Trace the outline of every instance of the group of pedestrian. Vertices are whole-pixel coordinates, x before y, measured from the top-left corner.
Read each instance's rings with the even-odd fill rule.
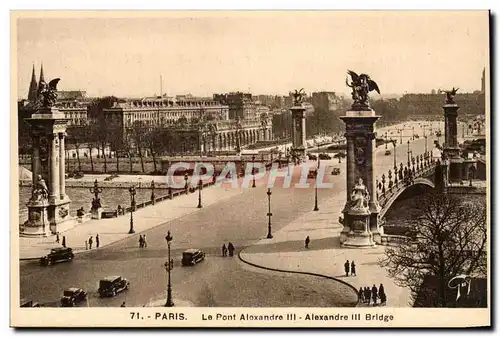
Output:
[[[380,305],[385,305],[387,300],[387,299],[385,291],[383,284],[380,284],[378,290],[374,283],[373,288],[367,287],[360,287],[359,292],[358,290],[359,301],[370,305],[372,302],[375,307],[377,304],[378,299],[380,299]]]
[[[92,236],[90,236],[90,238],[86,241],[85,242],[86,250],[91,250],[94,242],[94,240]],[[100,244],[100,239],[98,234],[96,234],[95,241],[96,244],[96,248],[99,248]],[[64,236],[63,238],[63,243],[64,241]]]
[[[139,248],[146,248],[147,246],[146,235],[144,234],[145,235],[140,235],[139,238]]]
[[[344,268],[346,276],[347,277],[348,277],[350,272],[351,276],[356,276],[356,265],[354,261],[353,260],[350,264],[349,260],[347,260],[344,265]]]
[[[235,248],[233,244],[230,241],[227,246],[227,248],[225,244],[222,245],[222,256],[225,257],[229,255],[231,258],[234,254]]]
[[[62,237],[62,241],[61,245],[65,248],[66,248],[66,240],[65,236]],[[57,232],[56,235],[56,243],[60,243],[60,236],[59,234],[61,233]]]

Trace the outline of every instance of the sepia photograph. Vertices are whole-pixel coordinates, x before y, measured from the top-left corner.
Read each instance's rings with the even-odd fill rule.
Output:
[[[11,43],[10,303],[11,327],[486,327],[491,325],[490,31],[490,12],[473,11],[10,11]]]

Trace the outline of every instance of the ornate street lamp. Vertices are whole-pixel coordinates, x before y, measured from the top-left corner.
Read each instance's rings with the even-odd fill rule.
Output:
[[[415,140],[414,131],[414,126],[412,126],[412,140],[414,141]]]
[[[427,148],[428,150],[427,146],[427,142],[428,136],[426,136],[428,135],[424,136],[425,140],[425,153],[427,153]]]
[[[93,208],[99,204],[100,204],[99,195],[99,194],[103,192],[103,188],[99,187],[97,179],[94,182],[94,186],[88,190],[95,195],[92,203],[92,208]],[[96,208],[98,208],[97,206]]]
[[[271,230],[271,219],[272,215],[271,210],[271,197],[272,193],[270,188],[269,187],[267,192],[268,200],[268,214],[267,212],[268,220],[268,231],[267,238],[269,239],[273,238]]]
[[[200,176],[199,182],[199,186],[198,190],[199,190],[198,200],[198,204],[197,208],[201,208],[203,207],[202,204],[201,199],[202,201],[201,197],[202,199],[201,195],[201,191],[203,187],[203,185],[201,177]]]
[[[186,171],[184,175],[185,185],[185,189],[187,195],[188,193],[188,178],[189,180],[188,174]]]
[[[168,249],[168,260],[164,265],[166,270],[168,274],[167,298],[167,300],[165,306],[166,307],[173,307],[174,305],[172,298],[171,274],[171,272],[172,268],[173,270],[173,261],[171,258],[171,243],[173,239],[173,236],[172,236],[170,231],[169,230],[165,239],[167,241]]]
[[[407,150],[408,166],[410,166],[410,142],[408,139],[407,144]]]
[[[256,187],[255,176],[255,168],[254,163],[255,165],[255,155],[253,155],[252,158],[252,173],[253,179],[252,188],[255,188]]]
[[[136,191],[135,186],[133,186],[129,188],[129,191],[131,199],[130,221],[130,228],[128,234],[133,234],[135,233],[134,229],[133,218],[133,214],[135,210],[135,199]]]
[[[152,204],[155,204],[155,185],[154,178],[151,182],[151,198]]]
[[[387,150],[388,149],[387,142],[387,137],[388,135],[386,131],[385,133],[385,149]]]
[[[397,141],[394,140],[393,143],[393,150],[394,154],[393,158],[394,156],[393,163],[396,171],[397,167],[396,151],[396,145]]]
[[[317,179],[319,170],[320,161],[318,155],[318,162],[317,169],[315,173],[315,205],[313,211],[319,211],[318,204],[318,189],[317,187],[318,183]]]

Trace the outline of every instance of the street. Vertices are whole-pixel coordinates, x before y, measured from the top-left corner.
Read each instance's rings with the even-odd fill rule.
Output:
[[[138,249],[139,232],[129,238],[92,252],[76,256],[72,263],[63,263],[47,267],[38,266],[36,262],[21,262],[20,273],[21,297],[56,307],[64,289],[70,287],[80,287],[89,292],[89,306],[118,306],[125,301],[127,306],[142,306],[151,301],[165,298],[167,279],[163,265],[167,258],[166,232],[170,230],[173,236],[171,253],[174,260],[172,274],[173,298],[191,302],[196,306],[256,307],[275,306],[305,306],[318,307],[351,306],[355,305],[357,297],[349,287],[339,282],[317,277],[273,272],[256,269],[241,262],[237,257],[221,257],[221,246],[231,241],[238,250],[267,235],[267,187],[259,183],[256,188],[250,188],[244,193],[146,231],[148,248]],[[271,195],[272,230],[280,229],[301,215],[312,210],[314,206],[314,196],[313,179],[309,179],[310,188],[282,188],[282,178],[278,178]],[[113,298],[98,298],[97,291],[99,279],[110,275],[119,275],[131,280],[131,289]],[[331,161],[333,167],[341,167],[341,174],[337,176],[330,175],[331,169],[326,171],[325,182],[333,182],[333,189],[318,189],[319,207],[329,207],[327,200],[334,193],[345,193],[345,158],[340,165],[336,159]],[[207,254],[205,261],[192,267],[182,267],[180,263],[182,251],[188,248],[200,248]],[[393,154],[385,157],[384,148],[380,147],[377,152],[377,177],[393,168]],[[397,148],[397,161],[406,163],[408,146],[404,143]],[[410,144],[414,155],[423,153],[425,140],[421,138]],[[332,208],[331,223],[336,224],[340,211]],[[192,197],[194,208],[199,193],[193,193]],[[428,149],[432,149],[432,142],[429,136]],[[297,167],[293,177],[300,175]]]

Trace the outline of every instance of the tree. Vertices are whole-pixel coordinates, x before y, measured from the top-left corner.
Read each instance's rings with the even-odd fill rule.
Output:
[[[145,146],[145,133],[148,132],[148,127],[141,121],[135,121],[132,127],[131,134],[133,140],[134,140],[138,154],[140,158],[142,172],[144,173],[145,171],[143,156],[143,149]]]
[[[163,140],[164,130],[159,126],[155,126],[150,128],[146,134],[144,138],[145,146],[148,148],[153,160],[154,170],[155,174],[157,171],[157,165],[156,160],[157,154],[162,152],[165,148]]]
[[[85,142],[86,138],[87,131],[85,127],[80,126],[76,126],[74,127],[68,128],[68,138],[69,142],[73,144],[75,149],[77,161],[78,163],[78,171],[81,171],[80,151],[79,151],[83,143]]]
[[[462,196],[433,193],[417,199],[408,223],[410,230],[408,240],[397,246],[386,248],[386,258],[380,262],[381,266],[386,267],[390,275],[398,285],[410,288],[414,301],[420,292],[427,291],[424,284],[426,278],[431,277],[437,281],[437,293],[435,305],[443,308],[451,304],[447,296],[447,285],[450,279],[461,274],[486,274],[486,209],[479,203],[473,204],[464,200]]]

